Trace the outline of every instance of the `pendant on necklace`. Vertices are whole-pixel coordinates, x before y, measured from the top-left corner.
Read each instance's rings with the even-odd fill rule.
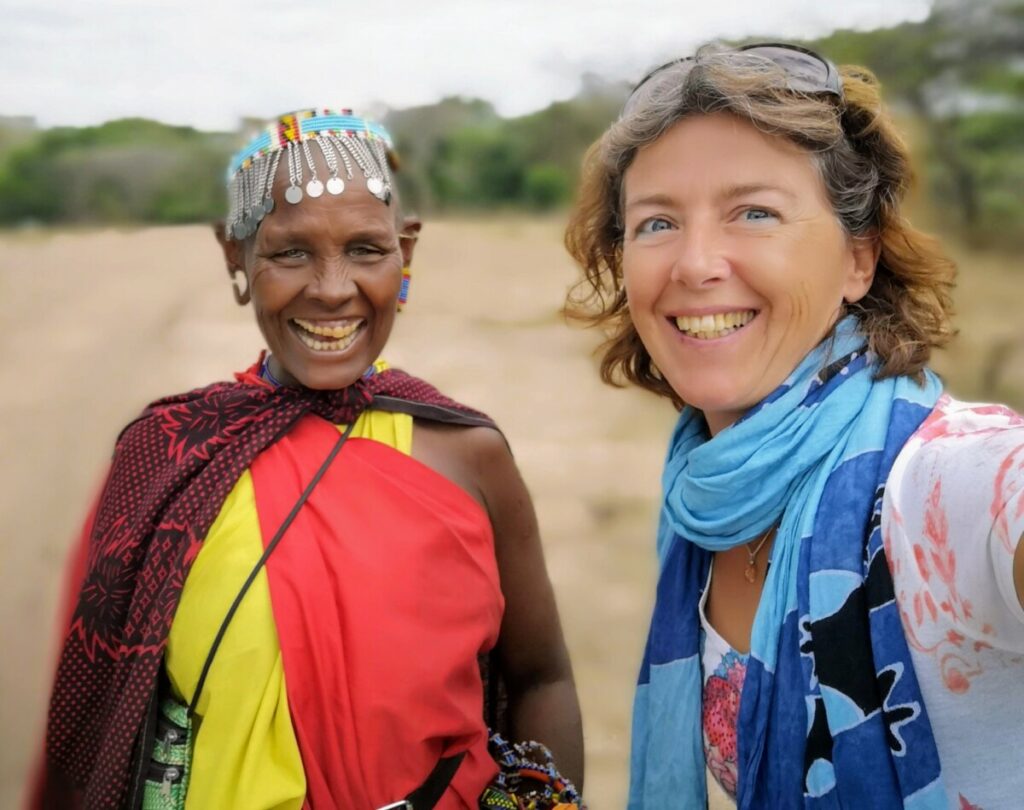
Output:
[[[757,556],[761,549],[765,545],[773,529],[769,529],[761,538],[756,547],[751,548],[749,543],[744,544],[745,546],[748,558],[748,564],[744,571],[744,576],[748,583],[755,584],[757,572],[756,569],[756,562]]]

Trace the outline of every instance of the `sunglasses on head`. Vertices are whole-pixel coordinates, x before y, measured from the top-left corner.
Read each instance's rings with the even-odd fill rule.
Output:
[[[734,52],[742,52],[766,58],[786,72],[786,89],[800,93],[818,93],[834,95],[839,99],[843,99],[842,84],[838,71],[833,63],[812,51],[799,46],[782,43],[756,43],[737,47]],[[647,97],[652,89],[659,84],[658,77],[663,76],[665,81],[671,79],[681,84],[692,67],[698,62],[695,56],[689,56],[669,61],[650,71],[633,89],[622,110],[623,117],[636,108],[639,101]],[[671,70],[678,66],[686,70]]]

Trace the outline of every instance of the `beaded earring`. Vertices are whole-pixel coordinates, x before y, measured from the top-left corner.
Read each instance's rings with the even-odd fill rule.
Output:
[[[407,266],[402,268],[402,277],[400,289],[397,301],[397,307],[398,311],[402,311],[407,303],[408,299],[409,289],[411,277],[411,269]]]

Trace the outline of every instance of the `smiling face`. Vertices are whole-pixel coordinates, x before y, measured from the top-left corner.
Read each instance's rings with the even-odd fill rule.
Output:
[[[244,268],[257,321],[271,354],[271,372],[283,382],[315,389],[340,389],[355,382],[379,356],[393,327],[403,265],[410,263],[414,239],[400,239],[394,203],[388,207],[367,190],[365,180],[358,171],[339,196],[326,193],[317,198],[305,197],[298,205],[285,202],[284,193],[289,186],[284,160],[272,191],[276,206],[248,240],[222,242],[229,268]],[[327,173],[326,167],[318,166],[321,176]]]
[[[726,427],[777,387],[829,330],[837,318],[843,301],[856,302],[869,290],[878,253],[874,240],[848,238],[834,215],[821,180],[808,154],[788,141],[765,134],[733,115],[717,113],[684,119],[639,152],[623,178],[624,232],[622,267],[631,318],[654,363],[683,401],[703,411],[712,434]]]

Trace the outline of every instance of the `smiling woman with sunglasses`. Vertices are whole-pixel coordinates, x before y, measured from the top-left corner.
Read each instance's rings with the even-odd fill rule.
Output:
[[[600,373],[610,383],[632,382],[670,400],[681,411],[665,460],[658,554],[661,575],[634,707],[630,809],[699,808],[707,804],[707,772],[740,807],[1015,807],[1024,791],[1020,755],[1024,720],[1024,418],[1001,406],[964,404],[950,397],[927,365],[932,350],[949,342],[953,266],[935,242],[910,226],[901,210],[910,175],[907,150],[880,102],[878,84],[863,68],[837,67],[815,53],[785,44],[767,43],[734,49],[713,45],[654,70],[634,89],[619,118],[587,155],[581,193],[565,242],[585,273],[569,310],[608,330]]]

